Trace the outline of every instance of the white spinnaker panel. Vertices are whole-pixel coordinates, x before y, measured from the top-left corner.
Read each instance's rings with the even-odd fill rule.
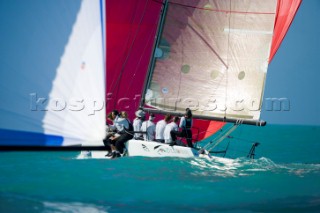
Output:
[[[11,0],[9,1],[1,1],[0,14],[0,29],[1,33],[0,46],[0,100],[0,129],[6,131],[11,132],[10,136],[9,145],[13,140],[24,139],[14,134],[14,131],[25,133],[35,133],[41,136],[44,132],[42,122],[46,111],[48,95],[52,88],[52,82],[56,75],[58,64],[67,42],[81,5],[81,1],[50,0],[30,1]],[[4,134],[3,140],[8,139]]]
[[[88,141],[93,141],[102,140],[105,135],[105,110],[104,105],[105,101],[105,85],[103,45],[101,16],[100,11],[100,0],[83,0],[75,23],[59,65],[57,69],[57,73],[49,96],[50,102],[48,109],[43,120],[43,127],[46,134],[62,135],[65,138],[78,139]],[[58,106],[54,105],[58,102]]]
[[[170,0],[159,49],[161,57],[156,60],[151,82],[146,97],[146,104],[160,109],[184,112],[185,107],[191,107],[195,115],[205,115],[209,116],[259,120],[265,81],[273,33],[277,4],[277,0],[214,0],[210,1],[204,0],[193,1],[183,0]]]

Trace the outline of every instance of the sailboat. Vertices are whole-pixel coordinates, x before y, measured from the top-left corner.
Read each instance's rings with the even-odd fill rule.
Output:
[[[159,120],[162,114],[182,115],[186,108],[192,108],[195,130],[193,135],[196,141],[200,141],[214,134],[228,123],[234,124],[216,141],[220,142],[241,124],[264,126],[265,122],[259,120],[268,65],[279,47],[299,7],[301,0],[259,0],[251,1],[229,0],[129,0],[83,0],[78,2],[61,1],[55,5],[48,5],[48,2],[35,5],[36,11],[49,11],[51,19],[40,19],[46,15],[40,12],[31,15],[23,10],[20,15],[30,21],[36,22],[28,26],[39,31],[34,38],[21,36],[19,41],[29,45],[29,51],[37,54],[25,54],[17,65],[14,61],[4,60],[2,71],[9,68],[15,71],[18,78],[14,78],[1,71],[1,95],[6,101],[1,104],[0,112],[3,120],[0,127],[1,146],[4,150],[12,145],[15,149],[30,147],[46,147],[50,149],[65,147],[80,147],[84,150],[97,146],[103,146],[102,140],[105,136],[106,113],[114,109],[127,111],[131,119],[138,108],[157,114]],[[196,157],[200,155],[199,150],[181,146],[172,146],[149,141],[129,140],[126,146],[128,156],[141,156]],[[87,151],[83,154],[91,157],[104,158],[105,151]],[[45,63],[37,61],[44,53],[48,54]],[[67,14],[62,20],[71,19],[64,23],[56,13]],[[8,11],[6,15],[13,18],[16,13]],[[22,33],[16,28],[13,33]],[[46,38],[46,42],[41,41]]]
[[[128,156],[166,157],[195,157],[202,156],[211,158],[210,152],[215,146],[226,138],[241,124],[263,126],[267,123],[259,120],[261,109],[268,65],[285,34],[301,1],[286,2],[282,1],[197,1],[171,0],[162,2],[161,14],[158,24],[155,42],[141,96],[140,108],[147,112],[164,115],[168,114],[182,116],[186,108],[192,108],[195,120],[195,126],[200,127],[201,131],[194,130],[194,141],[198,141],[212,135],[225,126],[226,130],[215,141],[202,147],[192,148],[181,146],[172,146],[151,141],[129,140],[126,145]],[[248,157],[254,157],[254,151],[258,143],[253,143]],[[103,153],[91,153],[93,157],[103,157]],[[288,8],[295,8],[294,12],[289,13]],[[226,123],[234,123],[227,128]],[[137,70],[131,76],[135,78]],[[130,59],[126,55],[125,62]],[[143,15],[138,21],[143,21]],[[126,67],[121,67],[124,73]],[[283,17],[284,10],[287,14]],[[134,40],[130,45],[135,45]],[[282,26],[286,22],[286,27]]]

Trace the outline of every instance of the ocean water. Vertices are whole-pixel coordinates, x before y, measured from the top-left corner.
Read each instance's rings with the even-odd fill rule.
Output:
[[[233,133],[234,139],[231,139],[226,157],[216,161],[201,159],[156,158],[128,157],[111,160],[91,159],[77,159],[79,152],[0,152],[0,212],[129,212],[291,212],[320,212],[320,127],[308,126],[284,126],[270,125],[262,128],[241,126]],[[253,141],[261,142],[256,151],[256,160],[245,158]],[[224,149],[227,142],[223,142],[217,149]]]

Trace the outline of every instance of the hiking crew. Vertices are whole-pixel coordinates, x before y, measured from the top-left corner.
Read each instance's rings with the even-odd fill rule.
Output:
[[[133,138],[133,135],[129,131],[133,131],[133,127],[129,120],[126,118],[120,117],[119,113],[117,110],[113,110],[111,114],[111,120],[113,121],[113,125],[109,128],[115,133],[110,136],[108,136],[103,140],[104,144],[109,152],[106,156],[112,158],[119,157],[123,154],[125,146],[124,143]]]
[[[165,142],[164,137],[164,131],[167,124],[168,124],[172,117],[170,114],[166,114],[168,115],[165,115],[164,119],[158,122],[157,121],[156,127],[156,131],[155,129],[156,133],[155,138],[157,142],[165,143],[163,142]]]
[[[175,141],[173,141],[173,139],[171,135],[171,132],[174,131],[178,131],[178,126],[177,124],[179,120],[179,117],[175,116],[172,121],[172,122],[166,125],[164,132],[164,137],[165,143],[173,145]]]
[[[141,130],[142,123],[145,118],[145,112],[141,110],[139,110],[135,112],[136,117],[133,121],[133,130],[136,132],[142,131]],[[143,134],[141,133],[135,133],[134,135],[134,139],[139,140],[143,140]]]
[[[192,113],[190,109],[188,108],[187,108],[184,116],[182,117],[181,118],[179,126],[181,129],[181,131],[173,130],[171,132],[171,137],[173,141],[174,145],[177,138],[177,136],[186,138],[188,146],[189,147],[193,148],[192,139],[192,132],[191,130],[193,122],[192,121]]]

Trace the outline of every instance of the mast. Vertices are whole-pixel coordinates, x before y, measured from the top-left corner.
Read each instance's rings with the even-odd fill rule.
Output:
[[[165,20],[165,16],[167,11],[168,5],[168,1],[170,0],[164,0],[163,7],[161,12],[161,16],[159,20],[159,26],[157,30],[157,36],[150,61],[148,69],[147,76],[145,80],[143,90],[141,94],[142,94],[141,100],[140,103],[140,108],[143,108],[145,101],[145,95],[148,87],[150,83],[154,68],[155,64],[155,59],[156,61],[155,55],[157,48],[158,47],[160,42],[164,24]]]

